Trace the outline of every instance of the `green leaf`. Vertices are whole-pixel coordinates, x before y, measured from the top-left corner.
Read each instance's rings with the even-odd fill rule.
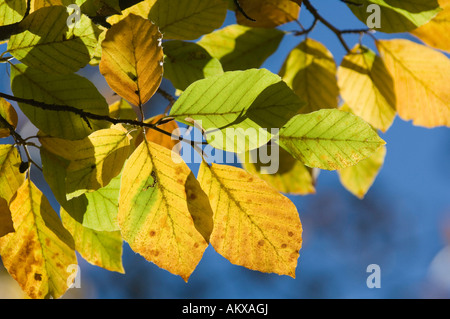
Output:
[[[325,108],[337,108],[339,95],[339,89],[337,85],[336,74],[336,65],[333,57],[330,51],[321,43],[309,38],[308,38],[290,52],[281,69],[279,74],[283,79],[294,91],[297,95],[308,103],[308,106],[302,110],[302,113],[307,113]]]
[[[64,75],[44,73],[36,69],[28,68],[24,64],[11,65],[11,85],[14,96],[26,99],[30,99],[48,104],[66,105],[81,109],[84,111],[100,115],[108,115],[108,105],[105,99],[90,81],[76,74]],[[71,140],[82,139],[98,129],[108,127],[109,123],[93,120],[89,120],[90,128],[87,122],[76,114],[62,110],[60,111],[46,110],[24,103],[18,103],[21,109],[34,125],[46,134],[49,135]]]
[[[11,37],[8,43],[8,51],[17,59],[28,66],[50,73],[57,73],[66,74],[74,72],[87,65],[94,56],[98,41],[100,30],[87,16],[82,15],[80,20],[74,28],[69,29],[67,25],[68,13],[65,7],[61,6],[51,6],[42,8],[32,13],[21,22],[21,27],[26,30]]]
[[[85,260],[94,265],[101,267],[110,271],[115,271],[120,273],[124,273],[122,262],[122,246],[123,242],[119,231],[110,232],[93,230],[84,226],[76,220],[61,207],[60,215],[64,226],[73,236],[75,244],[75,248]]]
[[[371,126],[360,118],[347,112],[335,109],[325,109],[306,114],[299,114],[292,118],[279,132],[279,144],[307,166],[328,170],[333,170],[343,168],[354,165],[374,152],[385,143],[374,131]]]
[[[436,16],[437,13],[441,10],[437,0],[355,0],[346,4],[352,11],[362,22],[367,24],[368,19],[372,20],[371,16],[375,7],[367,7],[373,5],[377,5],[380,10],[379,19],[380,17],[380,27],[375,30],[389,33],[404,32],[412,30],[426,23]]]
[[[24,15],[26,10],[26,0],[4,0],[0,2],[0,26],[8,25],[20,22]]]
[[[171,81],[175,88],[183,91],[191,84],[195,81],[213,76],[223,74],[222,66],[218,59],[214,58],[203,48],[196,43],[175,40],[171,41],[168,41],[163,44],[165,56],[164,63],[164,76]]]
[[[242,70],[253,68],[259,68],[267,58],[273,54],[277,49],[285,34],[283,31],[276,29],[253,28],[239,25],[231,25],[206,35],[197,43],[205,48],[212,56],[220,60],[225,71]]]
[[[92,192],[109,184],[111,180],[119,174],[129,154],[130,138],[125,129],[107,129],[99,130],[91,134],[87,137],[81,140],[74,141],[45,136],[40,136],[39,140],[44,148],[58,156],[70,161],[66,171],[66,198],[69,200],[85,193]]]
[[[192,40],[196,39],[202,35],[209,33],[218,28],[222,25],[225,19],[227,10],[227,3],[222,0],[149,0],[154,3],[151,7],[148,18],[158,25],[165,39]]]
[[[94,192],[84,194],[70,200],[66,200],[66,182],[67,168],[69,165],[69,161],[55,155],[41,147],[41,154],[43,173],[45,178],[59,204],[79,223],[85,227],[98,231],[115,231],[119,230],[117,219],[119,191],[120,187],[121,174],[112,179],[110,183],[105,187],[101,188]]]
[[[396,114],[396,99],[393,80],[382,60],[375,52],[365,47],[360,47],[358,44],[351,52],[344,57],[338,70],[338,81],[343,99],[356,115],[362,118],[374,127],[383,131],[387,131],[393,121]]]
[[[174,105],[170,114],[179,121],[189,124],[194,120],[201,121],[201,126],[206,130],[206,136],[211,145],[217,148],[240,153],[263,145],[271,139],[272,135],[268,130],[282,127],[291,117],[295,115],[304,104],[286,84],[276,75],[265,69],[253,69],[244,71],[230,71],[221,75],[198,81],[187,88]]]

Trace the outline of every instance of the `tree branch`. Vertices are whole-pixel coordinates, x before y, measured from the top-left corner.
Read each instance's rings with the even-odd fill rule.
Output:
[[[125,124],[138,127],[151,129],[163,134],[170,136],[178,140],[189,144],[194,147],[197,143],[204,143],[185,139],[181,136],[177,136],[158,127],[162,122],[157,123],[153,124],[149,123],[146,123],[142,121],[125,119],[116,119],[105,115],[101,115],[88,112],[82,110],[72,106],[67,105],[53,104],[49,104],[37,101],[30,99],[26,99],[14,96],[0,92],[0,97],[9,100],[21,103],[29,104],[29,105],[50,111],[60,111],[70,112],[80,116],[83,120],[89,123],[89,119],[92,120],[105,121],[114,124]],[[23,139],[20,140],[24,141]]]

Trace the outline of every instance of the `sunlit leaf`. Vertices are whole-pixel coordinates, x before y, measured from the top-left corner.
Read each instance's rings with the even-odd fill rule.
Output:
[[[114,25],[107,31],[106,36],[102,43],[102,58],[100,64],[100,71],[105,78],[111,88],[118,94],[136,106],[142,105],[152,97],[161,83],[163,71],[163,53],[161,43],[161,34],[158,30],[157,26],[151,22],[133,14],[129,14],[125,19]]]
[[[300,9],[299,5],[289,0],[239,0],[240,5],[247,16],[256,21],[251,21],[238,10],[236,10],[236,19],[239,24],[254,27],[272,28],[297,19]]]
[[[389,128],[393,121],[396,113],[395,109],[396,101],[393,79],[384,64],[382,59],[371,50],[365,47],[360,47],[357,45],[352,51],[344,57],[338,70],[338,79],[342,97],[355,114],[359,116],[376,128],[385,132]]]
[[[262,148],[246,153],[239,156],[239,157],[242,162],[243,168],[250,173],[256,175],[260,178],[279,191],[284,193],[302,195],[315,193],[315,179],[312,174],[311,169],[307,168],[304,164],[297,160],[285,150],[282,148],[278,148],[278,153],[275,158],[271,157],[272,162],[266,164],[261,157]],[[271,152],[264,149],[264,156],[273,156],[273,154],[266,154]],[[268,169],[274,169],[277,168],[275,173],[267,172]]]
[[[16,192],[18,188],[22,185],[26,174],[20,172],[19,167],[21,163],[21,159],[18,150],[12,145],[0,145],[0,198],[5,199],[8,203]]]
[[[381,40],[377,42],[377,47],[385,64],[393,79],[397,103],[397,111],[400,117],[405,120],[413,120],[414,125],[427,127],[446,126],[450,126],[450,61],[444,54],[422,45],[403,39],[395,39],[393,40]]]
[[[391,33],[410,31],[426,23],[436,16],[440,10],[437,0],[353,0],[346,3],[352,11],[363,23],[370,24],[374,22],[375,16],[380,19],[379,26],[374,30]]]
[[[64,226],[72,235],[74,239],[75,248],[85,260],[92,264],[114,272],[124,273],[122,262],[122,244],[123,242],[119,231],[112,232],[98,231],[85,227],[72,217],[62,208],[60,212],[61,218]]]
[[[450,29],[450,0],[439,0],[440,7],[443,9],[437,16],[427,23],[416,29],[410,32],[416,36],[425,43],[435,48],[443,50],[450,52],[450,32],[448,32]]]
[[[347,112],[335,109],[325,109],[306,114],[299,114],[292,118],[279,132],[279,144],[296,158],[308,166],[327,170],[331,170],[343,168],[354,165],[374,152],[385,143],[376,133],[371,126],[360,118]]]
[[[166,42],[163,44],[165,56],[164,65],[164,77],[170,80],[176,89],[185,90],[189,85],[198,80],[217,75],[223,74],[222,66],[218,59],[214,58],[202,47],[195,43],[175,40]]]
[[[55,73],[68,74],[74,72],[88,64],[92,57],[97,46],[100,29],[86,16],[82,15],[77,27],[69,29],[67,25],[68,13],[65,6],[52,6],[42,8],[30,14],[20,25],[26,30],[11,37],[8,43],[8,51],[17,59],[28,66],[50,73]]]
[[[171,150],[180,142],[176,139],[172,139],[172,136],[150,129],[146,129],[146,138],[147,140],[165,147]],[[172,134],[177,135],[178,125],[175,120],[171,121],[157,126],[158,128]],[[160,120],[166,116],[162,114],[153,117],[146,122],[153,124],[157,123]]]
[[[148,18],[156,23],[166,39],[193,40],[218,28],[222,25],[226,17],[227,5],[225,1],[221,0],[210,0],[206,1],[202,0],[149,0],[155,4],[151,7]]]
[[[206,136],[212,146],[238,153],[264,145],[271,139],[272,135],[269,130],[282,127],[304,104],[286,84],[276,75],[264,69],[252,69],[244,71],[230,71],[218,76],[198,81],[188,87],[176,102],[169,115],[180,121],[191,125],[187,118],[202,122],[201,126],[206,130]]]
[[[92,192],[109,184],[109,182],[121,172],[123,165],[129,154],[130,138],[126,132],[118,129],[105,129],[96,131],[84,139],[72,141],[58,138],[42,136],[39,139],[43,147],[54,154],[70,161],[67,168],[66,181],[66,196],[68,200],[88,192]]]
[[[26,180],[18,190],[16,195],[10,204],[10,208],[15,228],[15,232],[0,238],[0,253],[4,265],[13,278],[17,281],[26,294],[31,298],[58,298],[63,295],[72,283],[69,278],[68,266],[77,264],[73,239],[63,226],[58,216],[42,193],[30,180]]]
[[[121,185],[118,217],[122,235],[132,249],[160,267],[180,276],[186,281],[197,266],[208,244],[209,237],[212,227],[212,213],[208,200],[191,171],[178,155],[172,153],[169,149],[151,142],[144,141],[134,152],[125,165]]]
[[[329,50],[321,43],[309,38],[308,38],[290,52],[281,69],[279,74],[283,79],[294,91],[298,96],[308,103],[307,107],[303,108],[301,113],[307,113],[325,108],[336,108],[338,103],[339,91],[336,78],[336,65],[333,57]]]
[[[98,231],[105,231],[110,232],[119,230],[117,218],[121,174],[112,179],[108,185],[93,192],[87,193],[67,201],[66,194],[66,181],[67,169],[71,161],[69,161],[41,148],[40,156],[41,154],[43,173],[45,178],[59,204],[79,223],[88,228]]]
[[[120,99],[120,100],[114,103],[109,106],[109,113],[110,117],[118,119],[123,119],[136,120],[137,118],[137,114],[135,110],[126,100],[122,99]]]
[[[339,177],[342,184],[346,189],[356,196],[362,199],[372,185],[382,166],[383,165],[386,152],[386,147],[382,146],[369,157],[361,161],[354,166],[348,167],[338,171]]]
[[[215,250],[234,264],[243,266],[249,269],[286,275],[294,277],[302,241],[302,226],[295,205],[286,197],[282,195],[263,181],[239,168],[225,165],[214,164],[210,167],[203,161],[199,169],[198,180],[209,197],[213,211],[214,226],[210,241]]]
[[[259,68],[267,58],[273,54],[277,49],[285,33],[277,29],[271,29],[255,28],[239,25],[230,25],[206,35],[197,43],[205,48],[212,56],[220,60],[225,71],[242,70],[253,68]]]
[[[11,104],[2,98],[0,98],[0,116],[4,119],[15,128],[16,126],[17,128],[18,120],[18,116],[15,110]],[[7,126],[0,122],[0,138],[6,137],[10,135],[10,131],[8,127]]]
[[[26,6],[27,0],[4,0],[0,2],[0,26],[8,25],[19,22],[21,21],[26,11]]]
[[[29,68],[22,64],[11,65],[11,85],[13,93],[17,97],[28,99],[49,104],[66,105],[81,109],[85,111],[100,115],[108,115],[108,105],[105,99],[99,92],[95,86],[87,79],[75,74],[66,75],[52,74],[48,74],[32,68]],[[24,103],[18,103],[20,108],[32,123],[38,128],[46,134],[66,139],[81,139],[98,129],[108,127],[109,123],[94,120],[90,120],[89,124],[80,116],[68,111],[62,111],[46,110]]]

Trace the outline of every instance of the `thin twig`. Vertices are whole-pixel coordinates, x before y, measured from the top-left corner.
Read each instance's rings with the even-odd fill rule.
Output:
[[[313,6],[309,0],[303,0],[303,3],[308,10],[315,18],[321,22],[333,32],[337,37],[347,52],[350,53],[351,49],[350,49],[345,41],[342,36],[342,32],[334,26],[323,17],[319,14],[315,7]]]

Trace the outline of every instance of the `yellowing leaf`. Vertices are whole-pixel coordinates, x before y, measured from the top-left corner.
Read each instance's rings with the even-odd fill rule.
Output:
[[[9,203],[11,199],[23,182],[25,177],[25,173],[20,173],[19,168],[21,161],[19,154],[16,148],[12,145],[0,145],[0,198],[4,199]]]
[[[2,237],[7,234],[15,231],[8,203],[4,198],[0,198],[0,237]]]
[[[302,241],[302,226],[295,205],[287,198],[259,178],[246,172],[240,168],[224,165],[214,164],[210,167],[204,161],[200,166],[198,177],[199,182],[209,197],[214,214],[213,218],[214,226],[211,236],[210,241],[215,250],[234,264],[243,266],[249,269],[286,275],[294,277]]]
[[[285,193],[303,195],[315,193],[315,179],[313,176],[311,169],[307,168],[304,164],[297,160],[285,150],[283,148],[279,148],[279,153],[276,160],[278,168],[275,173],[263,173],[264,168],[274,163],[262,163],[259,154],[254,154],[256,150],[253,150],[245,155],[249,157],[244,158],[244,154],[239,156],[242,162],[243,168],[250,173],[256,175],[260,178],[279,191]],[[259,147],[258,152],[262,149]]]
[[[212,212],[207,198],[193,174],[179,156],[162,146],[144,140],[137,148],[127,162],[124,168],[120,191],[118,220],[124,240],[128,242],[132,249],[160,267],[187,280],[198,264],[208,244],[209,235],[212,228]]]
[[[289,0],[239,0],[240,5],[243,10],[248,16],[257,21],[251,21],[238,10],[236,10],[236,17],[238,24],[254,27],[272,28],[297,19],[300,9],[299,5]]]
[[[355,114],[359,116],[376,128],[385,132],[389,128],[393,121],[396,113],[395,109],[396,101],[393,82],[392,78],[381,59],[370,49],[357,45],[351,52],[345,56],[338,70],[338,79],[342,97]]]
[[[450,52],[450,0],[439,0],[439,5],[443,10],[439,12],[437,16],[427,23],[416,29],[410,32],[416,36],[425,43],[435,48],[443,50]]]
[[[386,151],[386,147],[382,146],[375,152],[369,157],[361,161],[355,165],[338,171],[339,177],[341,182],[343,186],[353,194],[358,197],[362,199],[365,195],[374,182],[376,177],[384,162]]]
[[[18,116],[15,110],[10,103],[5,100],[2,98],[0,98],[0,116],[7,121],[7,122],[15,127],[17,127],[18,121]],[[10,135],[10,130],[4,125],[0,122],[0,138],[6,137]]]
[[[161,83],[163,71],[163,52],[161,44],[162,34],[158,31],[158,27],[148,20],[130,13],[125,19],[114,25],[106,32],[106,36],[102,43],[102,58],[100,64],[100,71],[111,88],[122,97],[137,106],[142,105],[148,101],[156,91]]]
[[[16,195],[10,204],[10,208],[15,228],[15,232],[0,238],[0,253],[4,265],[13,278],[17,281],[26,294],[31,298],[59,298],[64,294],[71,284],[69,276],[68,267],[77,263],[73,239],[63,226],[58,216],[42,193],[30,180],[26,180],[18,190]]]
[[[104,231],[98,231],[85,227],[73,218],[62,208],[60,212],[61,218],[64,226],[73,236],[75,243],[75,248],[85,260],[92,264],[114,272],[125,273],[122,264],[122,244],[123,242],[119,231],[110,232]]]
[[[66,183],[67,200],[77,197],[87,192],[92,192],[109,184],[109,182],[121,172],[123,165],[129,154],[130,138],[126,131],[115,129],[106,129],[96,131],[84,139],[73,141],[44,136],[40,137],[40,141],[43,147],[54,154],[71,161],[67,168]]]
[[[137,114],[135,110],[133,108],[126,100],[122,99],[120,99],[120,100],[110,105],[109,108],[110,117],[118,119],[125,119],[136,120],[137,118]]]
[[[308,38],[290,52],[281,69],[279,74],[283,79],[294,91],[299,97],[309,104],[301,110],[301,113],[308,113],[325,108],[336,108],[338,103],[339,91],[336,78],[336,65],[333,57],[329,50],[321,43],[309,38]]]
[[[413,120],[414,125],[427,127],[446,126],[450,126],[450,61],[444,54],[422,45],[403,39],[396,39],[394,40],[381,40],[377,42],[377,47],[385,64],[393,79],[397,101],[397,111],[400,117],[405,120]]]

